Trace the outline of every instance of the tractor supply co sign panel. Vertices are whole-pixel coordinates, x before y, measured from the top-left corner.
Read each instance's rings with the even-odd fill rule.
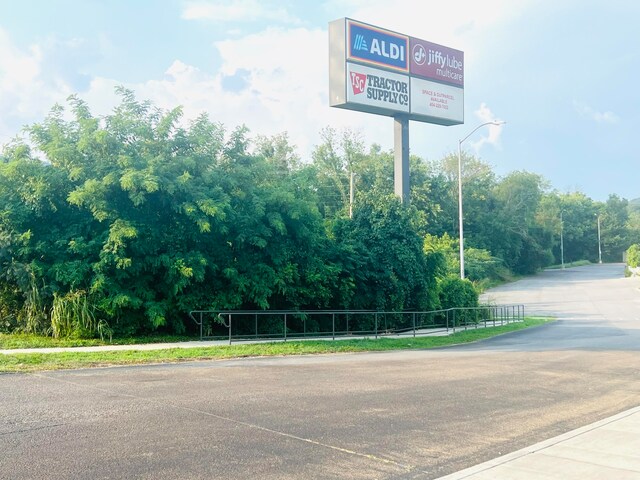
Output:
[[[347,89],[347,102],[389,111],[390,113],[397,112],[409,113],[409,76],[398,74],[357,64],[347,64],[347,71],[348,84]]]
[[[464,124],[464,57],[463,52],[349,19],[344,18],[329,23],[330,56],[329,60],[330,88],[330,106],[390,116],[406,115],[413,120],[444,125]]]

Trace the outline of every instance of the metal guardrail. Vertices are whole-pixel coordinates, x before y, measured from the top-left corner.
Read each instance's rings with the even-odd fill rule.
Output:
[[[472,328],[501,325],[524,320],[524,305],[489,305],[477,307],[457,308],[431,311],[399,311],[347,310],[262,310],[258,311],[224,310],[195,310],[188,313],[200,329],[200,340],[213,340],[228,339],[230,345],[233,340],[282,340],[312,337],[337,339],[335,337],[370,336],[403,335],[426,335]]]

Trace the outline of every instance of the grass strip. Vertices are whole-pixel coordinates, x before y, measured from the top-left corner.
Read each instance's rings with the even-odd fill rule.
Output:
[[[0,333],[0,349],[46,348],[61,347],[75,347],[92,346],[115,345],[148,344],[146,343],[171,343],[194,340],[194,337],[174,335],[146,336],[118,338],[113,338],[112,341],[104,341],[100,339],[57,338],[30,334],[4,334]]]
[[[568,268],[582,266],[591,265],[592,263],[591,261],[587,260],[577,260],[579,261],[569,262],[565,262],[564,267],[561,264],[544,267],[545,270],[555,270],[564,268]]]
[[[429,336],[415,337],[342,340],[336,341],[297,341],[262,343],[190,348],[177,348],[157,350],[138,350],[91,352],[31,353],[0,355],[0,373],[29,372],[50,370],[158,363],[172,363],[189,361],[254,357],[294,355],[384,351],[434,348],[474,342],[506,333],[542,325],[552,321],[546,318],[528,318],[524,321],[496,327],[463,330],[448,336]]]

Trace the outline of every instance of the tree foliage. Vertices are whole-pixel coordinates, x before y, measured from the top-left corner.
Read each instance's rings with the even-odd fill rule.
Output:
[[[471,283],[454,280],[458,273],[457,156],[430,162],[411,156],[411,205],[402,205],[393,194],[393,154],[373,144],[368,151],[356,131],[325,129],[309,163],[300,159],[286,134],[251,137],[246,126],[229,131],[204,115],[186,122],[179,107],[165,112],[119,87],[120,104],[107,116],[95,117],[85,102],[72,95],[66,107],[55,106],[43,121],[27,128],[28,142],[16,140],[0,152],[0,330],[18,330],[56,335],[119,335],[163,330],[181,332],[190,327],[187,314],[191,309],[293,309],[338,308],[396,310],[420,310],[475,304],[478,298]],[[564,240],[566,261],[597,258],[596,218],[600,216],[604,260],[615,260],[639,238],[640,216],[634,204],[613,195],[604,203],[595,202],[579,192],[554,193],[539,175],[518,171],[499,179],[483,161],[465,153],[463,173],[466,275],[473,282],[504,278],[506,269],[528,274],[558,260],[560,233]],[[351,177],[355,196],[351,206]]]

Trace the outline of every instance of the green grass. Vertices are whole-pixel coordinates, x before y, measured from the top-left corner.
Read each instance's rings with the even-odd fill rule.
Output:
[[[161,335],[152,336],[119,338],[115,338],[110,342],[106,340],[94,339],[56,338],[30,334],[4,334],[0,333],[0,349],[67,347],[96,346],[109,345],[125,345],[155,343],[169,343],[194,340],[194,337],[171,335],[159,336]]]
[[[580,266],[590,265],[593,263],[588,260],[578,260],[580,261],[569,262],[565,262],[565,268],[575,267]],[[558,265],[554,265],[546,267],[545,266],[545,270],[550,270],[561,269],[562,265],[560,264]]]
[[[302,341],[280,342],[182,349],[178,348],[146,351],[140,350],[93,352],[33,353],[0,355],[0,372],[32,372],[37,371],[155,363],[171,363],[188,361],[252,357],[380,351],[436,348],[473,342],[506,333],[542,325],[552,320],[547,318],[528,318],[523,322],[488,328],[463,330],[449,336],[417,337],[344,340],[336,341]]]

